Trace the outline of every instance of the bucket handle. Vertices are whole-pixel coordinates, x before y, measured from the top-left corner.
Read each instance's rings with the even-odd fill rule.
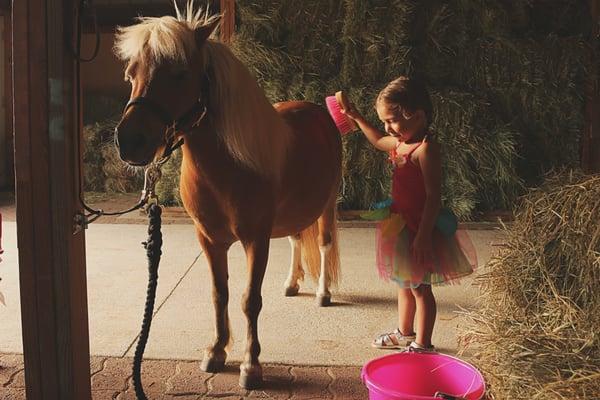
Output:
[[[434,394],[434,398],[438,398],[446,400],[466,400],[465,398],[451,395],[446,393],[440,392],[439,391]]]

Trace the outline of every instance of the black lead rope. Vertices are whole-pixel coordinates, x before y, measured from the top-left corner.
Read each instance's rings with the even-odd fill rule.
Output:
[[[162,210],[160,206],[156,204],[151,204],[147,211],[149,220],[148,233],[148,237],[147,241],[142,243],[147,252],[149,277],[142,325],[134,356],[133,367],[133,383],[137,400],[148,400],[143,389],[141,379],[141,366],[143,355],[148,338],[153,315],[158,276],[158,268],[161,256],[162,239],[161,226],[161,216]]]

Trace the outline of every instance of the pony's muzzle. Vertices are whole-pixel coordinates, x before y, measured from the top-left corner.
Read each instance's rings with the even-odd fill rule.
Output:
[[[114,139],[115,144],[119,151],[119,155],[122,160],[130,164],[139,165],[144,165],[152,160],[147,160],[146,150],[147,144],[147,139],[143,134],[129,133],[126,134],[118,127],[115,128]]]

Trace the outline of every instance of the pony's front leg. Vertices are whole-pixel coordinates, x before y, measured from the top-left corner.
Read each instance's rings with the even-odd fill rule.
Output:
[[[285,296],[294,296],[298,294],[299,290],[299,286],[298,281],[304,279],[304,273],[301,262],[301,240],[300,234],[288,237],[291,247],[291,262],[288,276],[284,284],[285,292]]]
[[[248,242],[243,242],[246,253],[249,271],[249,281],[247,289],[242,298],[242,308],[247,318],[248,323],[246,348],[243,361],[240,367],[240,376],[239,383],[241,387],[248,389],[252,389],[261,385],[262,381],[262,368],[259,362],[260,346],[258,335],[258,317],[262,307],[262,302],[261,289],[268,259],[269,243],[269,236],[265,237]]]
[[[227,253],[229,246],[228,244],[213,243],[199,233],[200,242],[205,252],[212,278],[213,286],[213,290],[212,294],[216,320],[216,337],[214,343],[205,350],[204,356],[200,367],[203,371],[210,372],[218,372],[222,370],[227,356],[226,348],[230,340],[230,327],[227,307],[229,298],[228,285],[228,276]]]

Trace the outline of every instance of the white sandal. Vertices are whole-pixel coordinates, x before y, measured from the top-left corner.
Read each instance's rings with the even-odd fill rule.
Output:
[[[408,343],[412,341],[416,338],[416,334],[407,335],[403,335],[398,328],[396,330],[390,333],[383,334],[377,337],[372,343],[372,347],[380,349],[404,349],[407,347]]]
[[[438,353],[433,345],[427,346],[423,346],[414,341],[411,341],[405,349],[405,351],[411,352],[424,353]]]

